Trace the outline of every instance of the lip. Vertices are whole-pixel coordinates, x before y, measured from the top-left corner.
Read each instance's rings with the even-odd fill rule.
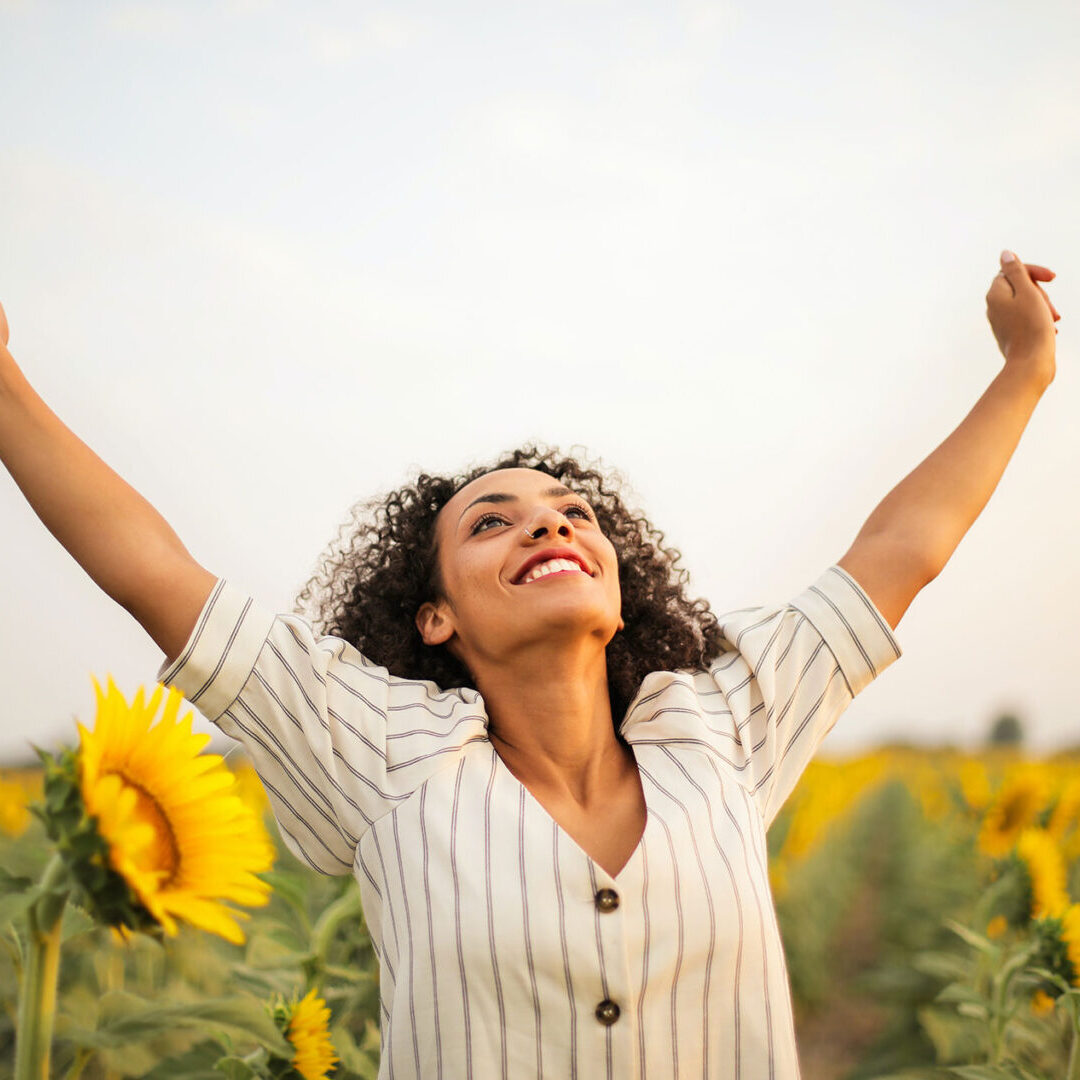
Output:
[[[512,580],[512,584],[519,585],[531,569],[540,563],[556,558],[566,559],[577,563],[585,573],[592,577],[593,573],[583,558],[576,552],[568,548],[552,548],[533,553],[525,562]]]

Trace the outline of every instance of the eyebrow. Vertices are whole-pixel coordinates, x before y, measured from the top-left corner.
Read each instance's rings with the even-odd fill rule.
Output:
[[[481,503],[489,503],[498,504],[518,501],[517,496],[497,492],[478,497],[466,506],[459,518],[459,522],[472,507]],[[560,485],[546,489],[541,494],[547,497],[553,497],[574,494],[569,488]]]

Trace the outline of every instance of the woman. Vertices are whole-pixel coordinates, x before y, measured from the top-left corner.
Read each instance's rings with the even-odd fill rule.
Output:
[[[164,521],[62,425],[31,390],[5,348],[0,353],[0,455],[40,517],[97,582],[140,621],[169,658],[158,673],[250,751],[290,848],[320,871],[356,874],[381,965],[384,1076],[798,1077],[798,1064],[783,954],[768,888],[765,830],[843,707],[900,652],[891,633],[918,590],[937,575],[989,497],[1054,369],[1054,310],[1036,282],[1054,275],[1006,257],[987,295],[989,320],[1007,363],[957,431],[880,503],[844,557],[790,604],[716,617],[684,596],[673,558],[646,522],[631,517],[598,475],[571,460],[524,452],[458,479],[425,478],[389,498],[376,522],[360,530],[305,593],[326,590],[321,615],[331,635],[319,638],[301,617],[272,615],[194,562]]]

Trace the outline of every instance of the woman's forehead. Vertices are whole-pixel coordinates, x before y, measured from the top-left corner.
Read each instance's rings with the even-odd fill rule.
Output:
[[[491,495],[504,495],[514,497],[525,497],[542,493],[554,495],[569,491],[560,480],[543,471],[525,468],[505,468],[491,471],[475,478],[457,491],[439,513],[440,518],[454,522],[476,500]]]
[[[475,478],[457,491],[451,501],[459,500],[466,503],[480,494],[498,491],[512,494],[522,492],[532,492],[540,488],[549,488],[553,486],[563,486],[560,481],[543,471],[520,467],[494,470]]]

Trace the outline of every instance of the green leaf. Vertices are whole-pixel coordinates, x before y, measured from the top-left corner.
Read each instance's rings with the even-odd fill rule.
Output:
[[[97,924],[91,915],[79,906],[69,902],[64,912],[61,931],[61,940],[65,943],[72,938],[87,932],[96,928]]]
[[[376,1080],[379,1060],[378,1043],[373,1051],[361,1048],[356,1042],[351,1032],[343,1025],[336,1025],[330,1031],[331,1041],[339,1058],[338,1069],[372,1080]]]
[[[947,1080],[951,1074],[951,1070],[928,1067],[929,1068],[914,1068],[887,1074],[875,1075],[871,1080]]]
[[[1019,971],[1039,952],[1039,941],[1030,941],[1007,953],[1001,960],[993,979],[995,987],[1010,983],[1015,974]]]
[[[23,893],[32,887],[34,883],[31,879],[25,877],[12,874],[0,866],[0,894],[5,896],[11,893]]]
[[[139,1040],[117,1037],[108,1033],[79,1026],[73,1023],[67,1014],[60,1013],[57,1017],[55,1032],[57,1040],[69,1043],[80,1048],[102,1050],[114,1049]]]
[[[951,1071],[954,1075],[962,1077],[966,1080],[1021,1080],[1022,1074],[1013,1069],[989,1065],[973,1065],[969,1066],[954,1067]]]
[[[917,1010],[919,1022],[934,1046],[939,1062],[945,1064],[968,1062],[985,1056],[986,1048],[985,1024],[959,1015],[950,1008],[925,1007]]]
[[[310,887],[310,882],[307,877],[298,873],[276,870],[264,872],[260,877],[273,887],[275,894],[279,896],[291,907],[303,916],[306,916],[306,902]]]
[[[986,954],[992,956],[996,956],[1000,950],[989,938],[951,919],[945,919],[945,925],[968,944]]]
[[[297,968],[255,968],[248,965],[237,965],[230,970],[233,982],[263,998],[268,997],[275,992],[287,997],[296,989],[298,978]]]
[[[175,1055],[156,1065],[139,1080],[220,1080],[220,1073],[214,1068],[223,1055],[222,1045],[213,1040],[205,1040],[198,1043],[183,1054]]]
[[[961,983],[952,983],[941,991],[934,1001],[940,1003],[963,1003],[985,1007],[986,999],[971,987]]]
[[[19,892],[8,892],[0,896],[0,925],[4,925],[22,917],[41,895],[41,890],[27,879],[17,879],[9,878],[10,881],[26,881],[25,891]]]
[[[1030,967],[1029,971],[1050,983],[1065,993],[1072,991],[1066,980],[1057,973],[1041,967]]]
[[[218,1075],[223,1074],[230,1080],[251,1080],[259,1077],[263,1074],[256,1070],[253,1066],[242,1059],[231,1056],[219,1059],[215,1067]]]
[[[376,984],[377,976],[373,970],[361,968],[348,968],[329,964],[323,966],[323,973],[339,981],[359,985]]]
[[[269,940],[289,951],[298,954],[306,952],[307,946],[306,934],[302,936],[297,930],[286,926],[276,925],[263,931],[263,935]]]
[[[948,981],[961,980],[967,980],[971,973],[971,961],[954,953],[937,952],[923,952],[913,955],[911,962],[913,967],[921,973]]]
[[[252,999],[236,997],[175,1004],[147,1003],[137,996],[121,991],[112,991],[102,998],[97,1037],[110,1040],[109,1045],[116,1046],[148,1039],[179,1026],[218,1026],[243,1032],[277,1055],[291,1058],[293,1052],[261,1003]]]

